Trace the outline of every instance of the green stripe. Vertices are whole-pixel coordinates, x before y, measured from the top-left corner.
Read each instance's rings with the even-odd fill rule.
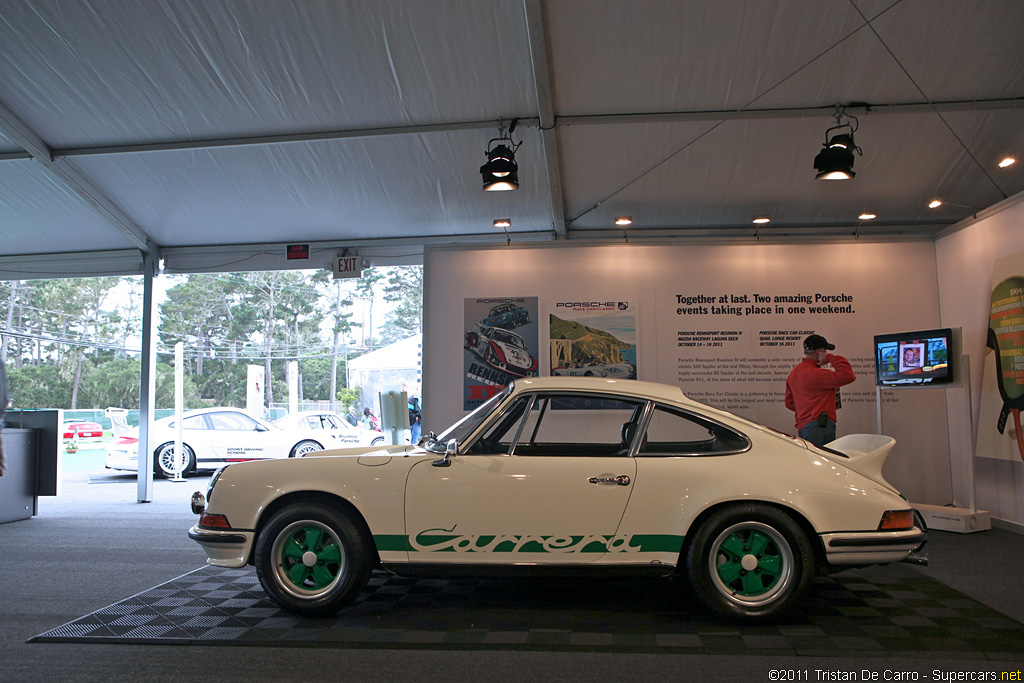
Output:
[[[684,537],[680,535],[660,534],[636,534],[630,537],[627,547],[633,552],[679,553],[682,548]],[[432,552],[428,549],[419,550],[412,545],[409,536],[396,534],[381,534],[373,536],[378,551],[405,552]],[[518,544],[508,539],[490,547],[491,553],[548,553],[540,542],[533,540]],[[430,535],[429,543],[444,546],[433,552],[459,552],[447,542],[461,537],[457,535],[439,535]],[[582,548],[575,550],[580,553],[601,553],[608,552],[606,545],[598,541],[592,541]],[[484,548],[490,545],[495,535],[477,535],[475,539],[479,547]],[[607,543],[617,536],[607,535],[602,537]],[[556,536],[541,536],[545,540]],[[421,539],[421,546],[426,545],[425,539]],[[584,536],[579,536],[575,539],[583,540]]]

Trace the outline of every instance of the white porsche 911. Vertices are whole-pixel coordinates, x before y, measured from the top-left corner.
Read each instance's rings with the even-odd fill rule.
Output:
[[[375,567],[408,576],[635,575],[684,575],[701,602],[721,613],[750,620],[772,618],[796,603],[816,572],[907,560],[923,562],[924,523],[879,472],[895,440],[879,435],[847,435],[824,449],[686,398],[678,387],[637,381],[566,377],[518,379],[442,434],[425,438],[420,446],[326,450],[297,459],[243,463],[224,468],[212,478],[206,493],[196,492],[191,506],[201,518],[188,534],[207,551],[209,564],[236,568],[252,563],[266,592],[284,608],[306,615],[331,614],[356,598]]]

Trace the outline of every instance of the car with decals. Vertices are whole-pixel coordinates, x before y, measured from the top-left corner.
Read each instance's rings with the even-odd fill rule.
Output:
[[[596,377],[606,377],[622,379],[636,379],[636,367],[630,363],[615,363],[609,364],[591,363],[568,367],[557,367],[552,369],[552,376],[573,376]]]
[[[214,470],[229,463],[262,459],[299,457],[307,453],[342,444],[330,431],[299,427],[283,429],[237,408],[219,407],[185,411],[182,417],[182,456],[175,457],[177,422],[174,415],[154,421],[151,426],[151,443],[155,444],[154,451],[154,472],[168,478],[204,470]],[[135,427],[114,439],[107,447],[105,467],[112,470],[137,471],[139,452],[139,428]]]
[[[272,421],[273,425],[286,430],[329,430],[334,439],[331,447],[366,446],[382,446],[385,442],[385,438],[382,432],[371,430],[361,426],[353,426],[342,416],[335,412],[329,411],[300,411]]]
[[[465,347],[482,360],[487,366],[515,377],[527,377],[537,375],[538,361],[529,351],[522,336],[505,328],[477,325],[476,330],[465,334]]]
[[[503,327],[509,329],[523,325],[530,321],[529,312],[524,308],[511,303],[503,303],[492,307],[486,317],[480,321],[481,325],[493,327]]]
[[[684,577],[702,603],[725,615],[753,621],[775,618],[798,602],[816,573],[903,560],[924,562],[921,550],[927,538],[923,521],[880,471],[895,440],[881,435],[847,435],[823,449],[686,397],[678,387],[639,381],[555,377],[516,380],[444,432],[424,438],[419,446],[325,450],[298,459],[242,463],[221,469],[191,503],[199,519],[188,533],[207,553],[210,565],[238,568],[253,564],[264,590],[282,607],[302,615],[329,615],[354,600],[376,568],[411,577],[596,575]]]

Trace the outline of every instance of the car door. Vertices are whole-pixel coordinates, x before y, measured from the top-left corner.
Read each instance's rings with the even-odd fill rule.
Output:
[[[611,552],[625,551],[627,542],[615,535],[629,500],[636,469],[631,453],[635,432],[622,426],[635,422],[645,402],[568,392],[524,395],[489,423],[475,442],[462,445],[458,454],[442,461],[425,460],[412,467],[406,484],[406,521],[410,562],[484,564],[584,564],[596,562]]]
[[[209,441],[212,449],[218,458],[227,462],[236,462],[274,457],[286,457],[287,453],[279,453],[282,449],[280,439],[269,433],[267,428],[251,417],[243,413],[235,411],[218,411],[205,414],[211,426],[211,430],[205,436]]]

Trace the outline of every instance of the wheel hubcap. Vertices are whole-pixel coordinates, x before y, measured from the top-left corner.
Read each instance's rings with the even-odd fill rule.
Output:
[[[719,591],[730,601],[748,607],[766,604],[782,595],[791,581],[793,568],[793,555],[789,545],[777,530],[765,524],[754,522],[745,522],[728,527],[714,541],[709,559],[712,576]]]
[[[291,524],[279,534],[275,542],[274,555],[276,559],[275,570],[280,587],[294,596],[307,599],[319,597],[338,586],[349,570],[344,551],[339,540],[327,526],[314,521],[302,521]]]

